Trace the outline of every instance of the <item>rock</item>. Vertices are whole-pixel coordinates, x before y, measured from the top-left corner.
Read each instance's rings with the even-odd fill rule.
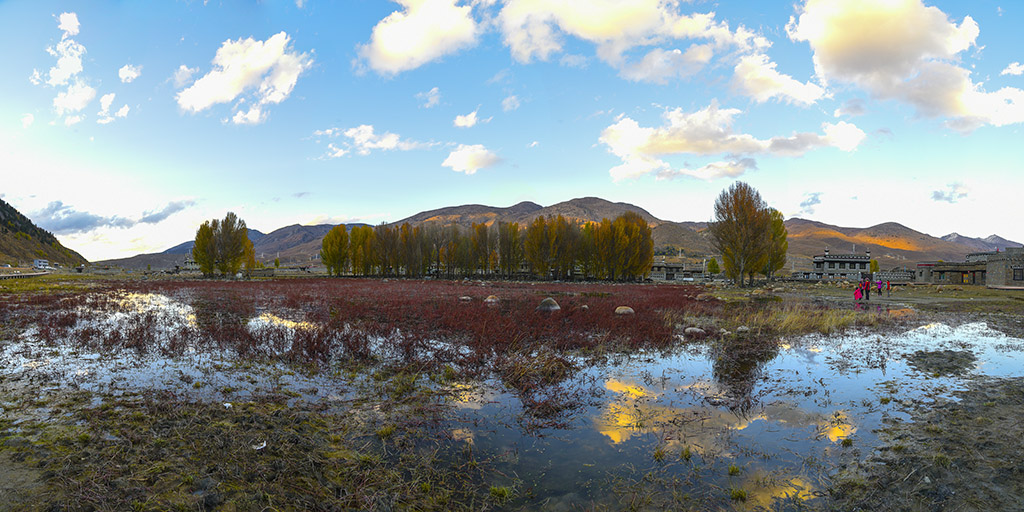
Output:
[[[723,328],[719,330],[719,335],[724,336],[729,336],[731,333],[727,330]]]
[[[614,312],[617,315],[633,315],[635,312],[631,307],[625,306],[618,306]]]
[[[500,300],[497,296],[493,295],[490,295],[483,301],[487,304],[497,304],[501,301]]]
[[[750,331],[749,327],[745,326],[741,326],[736,329],[736,333],[739,334],[746,334]]]
[[[580,311],[587,311],[589,310],[589,306],[587,305],[582,305],[580,309],[582,310]]]
[[[541,301],[540,305],[537,307],[537,311],[550,312],[560,310],[560,307],[556,301],[551,297],[547,297]]]
[[[684,330],[684,334],[689,337],[702,337],[706,334],[704,330],[696,327],[688,327]]]
[[[462,296],[458,299],[462,302],[468,302],[472,301],[472,297],[468,296]]]
[[[715,298],[712,294],[706,293],[702,293],[698,295],[697,296],[695,300],[705,302],[710,301]]]
[[[777,293],[784,292],[785,290],[784,288],[780,287],[775,287],[777,288],[773,288],[772,291],[773,293]]]

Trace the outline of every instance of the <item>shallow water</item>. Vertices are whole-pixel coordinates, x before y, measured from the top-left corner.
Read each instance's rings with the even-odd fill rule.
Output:
[[[495,381],[447,386],[449,410],[437,433],[489,464],[495,478],[485,484],[512,487],[515,506],[555,510],[592,505],[662,508],[697,499],[729,508],[788,507],[822,502],[831,477],[851,460],[863,460],[880,442],[874,432],[890,420],[909,420],[909,406],[948,397],[972,378],[1020,376],[1024,367],[1024,340],[1003,335],[980,322],[954,326],[930,323],[896,335],[857,333],[830,337],[811,335],[781,340],[777,348],[746,352],[745,358],[735,358],[724,340],[685,345],[671,351],[617,356],[596,364],[577,361],[584,369],[556,386],[539,390],[532,399],[566,399],[568,410],[549,416],[532,414],[516,392]],[[152,389],[170,390],[194,398],[231,402],[270,390],[287,391],[293,402],[334,401],[340,408],[359,391],[356,382],[325,372],[312,375],[297,374],[281,364],[252,365],[240,363],[232,356],[191,347],[184,357],[163,357],[156,350],[143,355],[130,350],[101,354],[63,344],[47,345],[33,328],[17,338],[0,343],[0,377],[7,390],[30,383],[42,390],[80,389],[115,394]],[[175,331],[196,327],[194,307],[177,299],[156,295],[119,296],[132,305],[113,311],[88,311],[71,330],[93,327],[115,329],[134,315],[156,315],[156,339],[170,338]],[[906,358],[917,351],[968,351],[977,359],[965,373],[944,376],[917,369]],[[286,346],[296,331],[311,326],[286,314],[261,311],[244,323],[248,330],[276,329]],[[745,492],[745,501],[730,501],[733,489]]]

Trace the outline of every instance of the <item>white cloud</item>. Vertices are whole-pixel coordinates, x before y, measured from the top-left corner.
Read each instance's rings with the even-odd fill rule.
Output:
[[[732,128],[733,118],[741,112],[736,109],[720,109],[715,101],[708,107],[690,114],[681,109],[665,110],[662,115],[665,123],[660,127],[642,127],[633,119],[621,116],[601,133],[599,141],[607,146],[608,151],[621,159],[622,163],[609,171],[615,181],[655,173],[664,177],[685,174],[709,179],[720,176],[736,176],[738,172],[754,167],[753,160],[745,161],[741,155],[763,154],[792,157],[800,156],[813,149],[829,146],[846,151],[853,151],[867,135],[851,123],[822,124],[824,134],[796,133],[788,137],[777,136],[770,139],[759,139],[749,134],[735,133]],[[710,164],[695,170],[674,170],[661,157],[684,154],[700,156],[728,155],[732,162]]]
[[[1006,67],[999,75],[1010,75],[1019,76],[1024,74],[1024,66],[1019,62],[1013,62]]]
[[[359,57],[378,73],[392,75],[415,68],[475,44],[480,29],[472,16],[472,7],[468,5],[456,6],[456,0],[395,0],[405,9],[393,12],[378,23],[373,29],[370,41],[358,47]]]
[[[791,19],[786,29],[792,40],[808,42],[811,46],[816,73],[823,83],[834,81],[855,84],[880,99],[892,99],[911,104],[921,116],[945,118],[948,127],[967,132],[984,124],[999,126],[1024,122],[1024,90],[1007,87],[989,93],[971,79],[969,70],[958,65],[959,54],[975,45],[980,32],[978,24],[968,15],[957,26],[938,8],[924,5],[921,0],[851,0],[840,2],[825,0],[807,0],[798,10],[799,16]]]
[[[75,115],[71,116],[64,117],[64,122],[65,126],[69,127],[74,125],[82,121],[84,117],[80,115]]]
[[[73,36],[79,33],[80,24],[76,13],[69,13],[65,12],[58,16],[58,28],[64,32],[64,37]]]
[[[685,168],[677,169],[663,169],[657,172],[656,178],[660,180],[665,179],[672,179],[681,176],[689,176],[709,181],[723,177],[737,177],[743,174],[749,170],[753,170],[757,168],[755,159],[750,158],[744,158],[733,161],[712,162],[696,169]]]
[[[126,118],[130,110],[129,106],[125,103],[114,115],[119,118]]]
[[[46,50],[50,55],[57,58],[57,63],[49,70],[47,80],[44,82],[53,87],[67,84],[69,80],[78,74],[83,70],[82,57],[86,52],[85,47],[74,40],[65,38],[60,41],[56,46],[48,47]],[[38,75],[34,73],[34,79],[38,81]]]
[[[486,122],[490,120],[490,118],[483,120],[478,119],[477,115],[478,113],[478,109],[466,115],[457,115],[453,122],[455,127],[466,128],[474,126],[479,122]]]
[[[368,155],[374,150],[390,151],[394,150],[405,151],[430,147],[433,143],[424,143],[402,139],[399,135],[388,132],[377,134],[373,125],[359,125],[359,126],[346,129],[332,128],[314,131],[313,135],[317,137],[325,136],[333,138],[342,135],[349,140],[341,142],[342,146],[338,146],[333,143],[328,144],[327,158],[337,158],[353,152],[362,155]]]
[[[515,110],[519,108],[521,104],[519,98],[515,95],[510,95],[503,99],[502,103],[502,107],[503,111],[507,112]]]
[[[59,116],[63,116],[65,113],[78,112],[84,109],[96,96],[96,89],[77,81],[69,86],[67,90],[59,93],[53,100],[53,105]]]
[[[791,103],[798,103],[804,105],[809,105],[814,103],[823,96],[825,92],[823,88],[811,82],[803,83],[787,75],[776,71],[777,64],[769,59],[767,55],[760,53],[742,56],[735,68],[733,83],[736,88],[759,103],[775,98]]]
[[[460,144],[455,150],[451,151],[449,155],[441,165],[445,167],[448,167],[457,172],[463,172],[469,175],[473,174],[478,170],[493,166],[500,162],[500,158],[482,145],[466,145]]]
[[[189,68],[185,65],[180,65],[173,75],[174,88],[182,88],[190,81],[193,75],[199,71],[199,67],[193,68]]]
[[[122,83],[129,83],[139,77],[141,73],[141,66],[137,67],[130,64],[127,64],[120,68],[118,74],[120,79]]]
[[[621,71],[630,80],[646,80],[663,83],[673,76],[686,76],[693,73],[709,60],[712,48],[748,50],[771,46],[769,41],[741,26],[732,32],[726,23],[716,21],[714,13],[683,14],[679,12],[679,3],[660,0],[638,0],[626,2],[579,0],[508,0],[501,11],[497,21],[505,42],[517,62],[528,63],[534,59],[547,60],[563,50],[565,36],[571,36],[595,44],[597,57]],[[692,47],[686,51],[657,48],[648,52],[639,63],[629,64],[624,54],[633,48],[655,46],[669,41],[683,39],[706,39],[710,45]]]
[[[537,141],[533,141],[526,146],[529,148],[533,148],[539,146],[539,142]]]
[[[296,7],[300,9],[304,8],[305,2],[305,0],[295,0]]]
[[[852,98],[844,102],[842,106],[833,112],[834,117],[839,117],[843,115],[856,116],[864,115],[867,111],[864,100],[860,98]]]
[[[297,82],[299,75],[311,66],[312,61],[308,54],[291,51],[290,38],[285,32],[281,32],[264,41],[258,41],[251,38],[225,41],[217,51],[213,60],[213,69],[190,86],[177,94],[176,98],[180,107],[191,112],[199,112],[219,103],[231,103],[248,91],[252,94],[236,102],[233,122],[240,124],[260,123],[265,119],[263,106],[279,103],[289,96]],[[248,110],[243,112],[244,103],[250,103]]]
[[[34,122],[34,115],[30,113],[25,113],[21,118],[22,127],[27,128],[31,126]]]
[[[710,61],[714,54],[713,46],[709,44],[693,44],[684,52],[678,49],[668,50],[657,48],[650,51],[639,62],[623,64],[620,71],[621,76],[630,80],[666,84],[672,79],[689,77],[700,71]]]
[[[954,182],[947,185],[946,189],[933,191],[931,196],[933,200],[938,201],[947,202],[952,204],[958,202],[959,200],[967,197],[970,189],[964,184],[960,182]]]
[[[418,93],[415,95],[417,99],[423,101],[422,108],[431,108],[439,104],[441,95],[438,87],[434,87],[428,91]]]
[[[103,95],[100,100],[100,104],[101,108],[100,115],[106,115],[115,97],[115,93],[108,93],[110,94]]]

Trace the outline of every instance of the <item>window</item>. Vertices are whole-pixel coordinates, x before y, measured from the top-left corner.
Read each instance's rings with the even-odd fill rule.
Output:
[[[1013,271],[1013,280],[1016,281],[1024,281],[1024,268],[1014,268]]]
[[[840,262],[839,264],[839,268],[841,269],[845,269],[846,267],[846,263],[844,262]]]
[[[835,268],[835,262],[829,262],[828,268],[833,269],[831,268]]]
[[[865,270],[867,268],[866,263],[860,263],[860,268],[861,270]]]

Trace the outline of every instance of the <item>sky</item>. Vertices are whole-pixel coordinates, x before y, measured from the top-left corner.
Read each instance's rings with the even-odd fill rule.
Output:
[[[861,228],[892,221],[938,237],[951,232],[978,237],[994,234],[1024,242],[1019,203],[1024,185],[1024,152],[1020,149],[1024,111],[1024,3],[1015,1],[813,0],[707,2],[662,0],[434,0],[90,2],[0,1],[0,98],[0,197],[91,261],[160,251],[192,238],[200,222],[232,212],[263,233],[291,224],[394,222],[424,210],[463,204],[510,206],[524,200],[546,205],[589,195],[634,204],[667,221],[709,221],[716,196],[738,179],[753,185],[783,215]]]

